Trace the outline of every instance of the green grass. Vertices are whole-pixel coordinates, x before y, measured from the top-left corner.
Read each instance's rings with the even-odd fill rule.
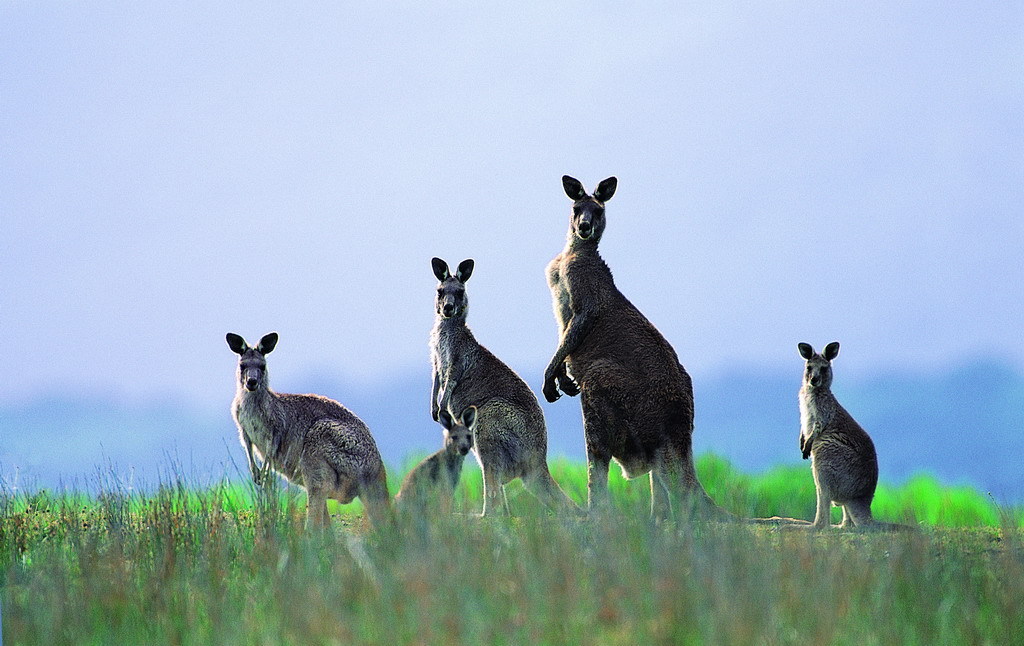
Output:
[[[442,518],[403,517],[382,530],[368,530],[356,503],[339,510],[328,535],[302,531],[305,497],[290,490],[269,493],[231,482],[200,489],[176,482],[151,494],[89,496],[73,492],[0,495],[0,585],[4,644],[380,644],[675,643],[740,644],[911,644],[1016,643],[1024,633],[1024,516],[1019,509],[999,509],[978,492],[919,477],[900,487],[881,487],[874,508],[879,519],[919,524],[917,532],[881,533],[814,532],[702,521],[650,524],[648,491],[644,481],[626,482],[613,470],[611,482],[614,510],[604,518],[564,519],[545,513],[519,484],[509,487],[514,517],[480,520],[465,514]],[[785,468],[754,476],[741,473],[719,458],[704,456],[697,462],[701,479],[715,500],[739,515],[812,517],[815,491],[807,468]],[[585,465],[555,460],[554,476],[575,500],[585,500]],[[479,510],[480,474],[468,463],[457,501],[465,511]]]

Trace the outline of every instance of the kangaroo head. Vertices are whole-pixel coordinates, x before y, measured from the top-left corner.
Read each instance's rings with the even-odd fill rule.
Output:
[[[838,355],[840,346],[839,342],[832,342],[827,345],[821,354],[816,353],[811,345],[806,343],[798,343],[799,354],[805,359],[805,370],[803,378],[803,384],[812,388],[822,388],[826,390],[830,389],[833,378],[831,362]]]
[[[231,350],[239,355],[237,375],[239,385],[251,392],[267,387],[268,380],[265,355],[269,354],[277,344],[278,335],[275,331],[263,336],[256,347],[250,347],[241,336],[229,332],[225,337]]]
[[[445,432],[445,447],[449,450],[454,450],[464,456],[473,448],[477,408],[469,405],[463,412],[460,420],[454,420],[447,410],[440,411],[439,420]]]
[[[584,241],[591,240],[596,243],[599,241],[605,227],[605,204],[614,195],[617,185],[616,177],[610,177],[600,182],[593,195],[588,195],[579,181],[567,175],[562,178],[564,190],[573,202],[572,214],[570,224],[570,232],[577,238]]]
[[[436,256],[432,261],[433,272],[439,282],[435,304],[435,313],[445,319],[456,317],[465,317],[468,306],[465,285],[474,270],[474,260],[466,259],[459,264],[456,273],[452,275],[446,262]]]

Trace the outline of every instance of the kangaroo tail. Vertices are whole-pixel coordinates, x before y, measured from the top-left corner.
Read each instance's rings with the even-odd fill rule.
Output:
[[[533,473],[523,479],[524,485],[528,490],[552,510],[559,512],[569,512],[580,516],[585,513],[561,488],[551,475],[546,463],[542,463],[541,467],[537,468]]]
[[[875,531],[900,532],[917,532],[918,528],[914,526],[910,525],[896,523],[882,522],[875,521],[864,528]]]

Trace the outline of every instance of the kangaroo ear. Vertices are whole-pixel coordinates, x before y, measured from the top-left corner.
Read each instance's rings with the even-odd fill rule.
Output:
[[[473,259],[466,259],[460,263],[457,269],[456,276],[461,283],[466,283],[472,274],[475,264]]]
[[[454,421],[450,414],[447,410],[440,410],[439,413],[439,421],[441,425],[445,430],[450,431],[454,425]]]
[[[475,427],[477,414],[477,408],[474,406],[469,406],[462,412],[462,424],[466,427],[471,430]]]
[[[800,342],[802,343],[798,343],[798,349],[801,357],[806,360],[810,360],[814,356],[814,352],[813,347],[809,344]]]
[[[611,199],[614,194],[617,187],[617,178],[613,176],[601,181],[594,193],[593,197],[600,202],[604,203]]]
[[[278,341],[279,336],[277,332],[272,332],[262,337],[257,347],[257,351],[264,355],[268,354],[273,351]]]
[[[435,276],[439,281],[444,281],[451,276],[447,263],[440,258],[434,257],[431,261],[433,272]]]
[[[831,361],[838,356],[839,352],[840,345],[837,341],[828,344],[824,349],[823,356],[826,360]]]
[[[567,175],[564,175],[562,179],[563,187],[568,197],[574,201],[579,200],[586,196],[586,193],[581,182],[574,178]]]
[[[227,343],[230,349],[237,354],[241,355],[249,348],[243,337],[234,333],[227,333],[226,338]]]

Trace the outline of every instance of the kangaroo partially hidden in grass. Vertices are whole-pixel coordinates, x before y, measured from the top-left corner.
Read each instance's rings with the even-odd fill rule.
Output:
[[[833,376],[831,361],[839,354],[839,342],[833,342],[826,346],[820,355],[807,343],[798,343],[799,354],[805,359],[805,370],[799,395],[801,420],[800,449],[804,459],[811,458],[812,471],[817,493],[817,507],[813,527],[821,529],[831,525],[830,512],[831,502],[843,509],[842,527],[848,527],[852,523],[858,527],[881,525],[872,518],[871,505],[878,479],[878,465],[876,452],[871,438],[839,403],[831,391]]]
[[[269,386],[266,357],[278,343],[278,333],[266,334],[255,347],[249,346],[241,336],[229,332],[225,337],[231,350],[239,355],[236,384],[237,390],[232,406],[232,415],[238,427],[254,483],[262,484],[273,469],[289,481],[306,489],[308,495],[307,526],[328,526],[330,521],[326,501],[330,497],[345,505],[359,496],[371,522],[377,526],[388,518],[390,502],[384,466],[374,440],[367,427],[356,415],[334,400],[318,395],[277,394]]]
[[[535,395],[517,374],[478,342],[466,324],[468,301],[465,285],[473,272],[474,262],[470,259],[462,261],[453,275],[445,261],[433,257],[432,268],[438,283],[435,305],[436,320],[430,338],[432,369],[430,416],[437,422],[441,410],[461,411],[471,406],[477,407],[474,451],[483,471],[484,497],[482,515],[487,515],[498,509],[509,513],[503,485],[516,478],[521,478],[526,488],[549,507],[556,510],[578,511],[577,507],[564,493],[551,476],[546,462],[547,436],[543,414]]]
[[[581,398],[588,463],[588,497],[591,508],[607,504],[609,462],[615,459],[628,479],[650,473],[652,516],[668,519],[674,503],[694,505],[725,515],[710,499],[697,478],[692,457],[693,404],[692,381],[666,339],[615,286],[610,269],[599,254],[598,245],[606,225],[605,205],[618,187],[614,176],[601,181],[591,197],[576,178],[563,176],[563,188],[573,202],[566,247],[546,268],[561,340],[544,374],[543,394],[550,403],[560,398],[560,392]]]
[[[444,430],[444,447],[421,461],[407,474],[396,497],[396,504],[403,508],[413,504],[423,507],[429,502],[437,501],[444,511],[450,511],[454,492],[458,485],[465,458],[473,446],[473,441],[476,424],[477,407],[471,406],[464,411],[459,419],[453,418],[447,410],[439,410],[439,421]]]

